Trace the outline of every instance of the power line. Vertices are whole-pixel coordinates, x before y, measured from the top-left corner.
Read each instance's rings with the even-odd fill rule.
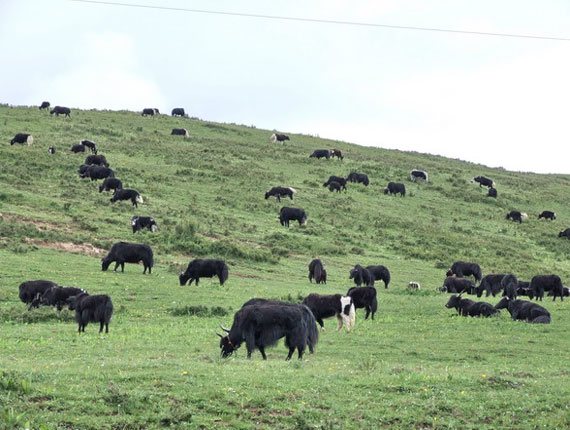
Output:
[[[458,30],[426,27],[395,25],[372,23],[333,20],[295,17],[258,14],[233,12],[195,9],[172,7],[124,3],[107,1],[89,0],[68,0],[74,2],[107,5],[133,7],[137,8],[156,9],[182,12],[221,15],[254,18],[314,23],[369,27],[408,30],[439,32],[471,35],[518,38],[546,40],[563,41],[570,41],[570,38],[549,36],[529,35],[522,34],[500,33],[478,31]]]

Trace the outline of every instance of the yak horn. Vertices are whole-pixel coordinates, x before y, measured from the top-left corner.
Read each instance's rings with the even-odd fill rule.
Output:
[[[231,332],[230,331],[230,330],[226,328],[222,325],[220,325],[221,329],[225,331],[227,333]]]
[[[216,333],[219,337],[224,338],[224,336],[216,332]]]

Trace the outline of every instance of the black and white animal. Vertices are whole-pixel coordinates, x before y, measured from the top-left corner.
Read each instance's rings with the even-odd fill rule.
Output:
[[[424,171],[418,170],[412,170],[410,174],[410,178],[412,182],[416,182],[419,179],[423,179],[427,184],[428,180],[428,173]]]
[[[107,295],[89,295],[86,293],[82,293],[68,298],[67,303],[70,310],[75,310],[75,319],[78,324],[78,333],[85,332],[85,328],[89,322],[100,323],[100,334],[103,330],[105,326],[105,333],[109,333],[109,325],[113,312],[113,304],[110,297]]]
[[[272,196],[276,197],[277,201],[280,202],[282,197],[288,197],[291,199],[291,203],[294,204],[293,199],[294,201],[294,195],[296,192],[296,190],[290,187],[286,187],[277,186],[273,187],[269,190],[269,191],[265,193],[265,199],[267,199]]]
[[[565,286],[563,286],[562,298],[563,297],[570,297],[570,288]],[[548,294],[548,296],[552,296],[554,295],[554,291],[551,290]]]
[[[73,144],[70,150],[74,153],[85,152],[85,146],[82,144]]]
[[[357,264],[350,271],[349,275],[349,279],[353,279],[355,284],[359,287],[362,285],[367,286],[373,287],[375,278],[370,272],[370,271]]]
[[[497,309],[502,309],[507,308],[513,320],[520,320],[532,323],[543,323],[547,324],[551,322],[551,317],[549,311],[536,303],[522,300],[512,300],[505,296],[499,302],[495,307]]]
[[[43,101],[39,107],[39,110],[46,109],[48,109],[50,106],[50,102],[46,101]]]
[[[293,221],[297,220],[299,223],[299,225],[306,225],[307,221],[307,216],[304,210],[300,208],[282,207],[280,211],[279,217],[281,225],[284,226],[289,227],[289,223],[293,220]]]
[[[528,218],[528,216],[526,213],[514,210],[505,215],[507,220],[517,221],[522,224],[522,220]]]
[[[538,215],[538,219],[544,218],[546,219],[555,220],[556,218],[556,213],[552,211],[546,211],[546,210],[544,211]]]
[[[332,158],[336,157],[339,159],[343,160],[344,156],[343,156],[341,151],[337,149],[330,149],[330,153]]]
[[[316,159],[324,158],[329,159],[331,154],[330,155],[330,151],[327,149],[317,149],[308,157],[311,158],[318,158]]]
[[[94,155],[88,155],[85,160],[84,164],[89,165],[97,165],[102,166],[109,167],[109,163],[107,161],[105,156],[103,155],[96,155],[92,154]]]
[[[155,109],[153,108],[144,108],[141,114],[141,116],[154,116],[155,114]]]
[[[60,106],[55,106],[50,112],[51,115],[56,114],[54,115],[58,116],[61,114],[65,115],[66,117],[70,117],[70,112],[71,112],[69,108]]]
[[[370,265],[365,268],[371,275],[374,281],[382,280],[385,285],[385,289],[387,289],[389,285],[391,278],[390,272],[389,272],[388,268],[382,265]]]
[[[354,327],[355,319],[355,309],[352,298],[348,296],[342,296],[341,294],[327,295],[321,295],[312,293],[303,300],[302,304],[307,306],[312,312],[316,320],[323,330],[325,329],[323,319],[335,316],[338,321],[337,332],[344,326],[346,331],[350,331]]]
[[[462,298],[461,295],[452,295],[444,307],[449,308],[456,308],[458,315],[465,316],[478,317],[482,316],[485,317],[489,317],[500,312],[494,306],[486,302],[474,302],[473,300]]]
[[[86,291],[80,288],[72,287],[65,287],[55,286],[48,289],[42,294],[38,293],[32,302],[30,307],[48,306],[53,306],[60,312],[66,304],[68,298],[82,293],[86,293]]]
[[[54,154],[56,153],[56,148],[52,146],[51,145],[48,149],[48,152],[53,155]]]
[[[114,177],[115,175],[113,170],[109,168],[104,166],[94,165],[81,165],[80,170],[84,169],[83,173],[80,172],[80,178],[90,178],[92,181],[100,179],[104,179],[110,177]],[[83,166],[87,166],[86,168]]]
[[[186,137],[184,138],[188,138],[190,137],[188,131],[184,128],[173,128],[171,132],[171,135],[178,135]]]
[[[144,269],[143,274],[145,274],[148,268],[148,273],[151,274],[151,270],[154,264],[152,248],[149,245],[124,242],[116,242],[111,248],[107,256],[102,259],[102,271],[106,271],[111,263],[115,262],[114,272],[116,272],[117,267],[121,265],[121,271],[124,272],[124,267],[125,263],[136,263],[143,262]]]
[[[552,291],[553,301],[555,301],[556,297],[560,297],[562,301],[564,296],[563,291],[563,285],[561,280],[558,275],[550,274],[552,275],[537,275],[532,278],[530,282],[530,286],[536,299],[542,301],[545,291]]]
[[[346,191],[346,185],[347,181],[345,178],[337,176],[330,176],[328,180],[324,183],[323,182],[323,187],[327,187],[331,182],[335,182],[339,183]]]
[[[272,143],[278,142],[282,143],[286,140],[290,140],[290,139],[287,135],[274,133],[273,135],[272,133],[271,139],[270,137]]]
[[[330,182],[328,187],[329,189],[329,191],[333,192],[334,191],[341,192],[343,187],[342,186],[341,184],[335,181],[331,181],[333,182]],[[345,190],[346,192],[346,187]]]
[[[481,281],[482,277],[482,272],[480,266],[476,263],[459,261],[455,261],[452,265],[450,269],[446,273],[447,278],[454,275],[458,277],[473,276],[477,281]]]
[[[384,191],[384,195],[385,194],[391,193],[389,194],[395,195],[399,193],[403,197],[405,197],[406,192],[404,183],[399,183],[389,182],[387,186]]]
[[[133,216],[131,220],[131,224],[133,233],[135,233],[146,228],[151,232],[155,232],[159,230],[158,226],[156,222],[152,217],[140,216]]]
[[[33,140],[34,140],[32,135],[27,133],[17,133],[14,137],[10,142],[11,145],[14,145],[15,143],[20,144],[25,144],[29,145],[33,144]]]
[[[565,237],[569,239],[570,239],[570,228],[568,228],[564,230],[560,232],[559,231],[558,237]]]
[[[28,281],[24,282],[19,285],[19,297],[22,302],[26,304],[30,305],[28,309],[32,308],[31,304],[37,295],[38,294],[42,294],[50,288],[58,286],[57,284],[51,281],[45,280],[37,280],[33,281]]]
[[[108,191],[113,190],[114,192],[118,189],[122,189],[122,183],[120,179],[113,177],[107,177],[100,186],[99,189],[99,194],[103,191]]]
[[[476,289],[477,297],[481,297],[484,289],[487,297],[492,294],[494,296],[495,296],[504,290],[501,282],[506,275],[504,274],[490,274],[483,277],[480,284]]]
[[[365,319],[369,319],[370,314],[373,321],[378,308],[377,297],[377,293],[375,287],[353,287],[348,290],[346,295],[352,298],[355,309],[364,308],[366,312]]]
[[[82,145],[90,149],[90,150],[93,154],[97,154],[97,148],[95,142],[88,140],[85,139],[80,142],[81,144]],[[95,163],[90,163],[93,164]]]
[[[195,259],[190,262],[185,271],[179,274],[179,278],[180,286],[184,286],[189,279],[188,285],[191,285],[194,280],[197,287],[198,286],[200,277],[206,277],[210,278],[217,275],[221,286],[225,283],[229,276],[229,269],[227,265],[224,261],[215,259]]]
[[[247,350],[247,357],[251,359],[251,355],[255,348],[259,350],[264,360],[268,359],[264,348],[276,344],[279,339],[285,337],[285,344],[289,350],[286,360],[290,360],[295,350],[298,349],[298,356],[301,360],[307,345],[310,350],[314,348],[318,340],[318,332],[314,317],[311,322],[307,322],[307,312],[299,306],[284,305],[268,303],[243,306],[234,316],[233,324],[230,331],[222,326],[227,336],[217,335],[221,337],[220,344],[222,358],[227,358],[245,342]]]
[[[368,187],[369,184],[369,180],[368,175],[355,172],[351,172],[346,179],[348,182],[357,183],[361,183]]]
[[[159,109],[155,108],[153,108],[156,115],[160,114]]]
[[[181,117],[185,116],[185,112],[184,108],[173,108],[171,114],[173,116],[181,116]]]
[[[442,287],[440,287],[440,291],[442,291],[455,294],[464,292],[470,294],[475,294],[475,284],[472,280],[465,278],[461,278],[453,276],[448,276],[445,280]]]
[[[502,278],[501,283],[501,287],[503,290],[503,296],[509,297],[509,299],[513,300],[517,298],[517,294],[519,286],[518,281],[516,276],[512,274],[507,274]]]
[[[416,291],[421,289],[421,286],[419,282],[412,281],[408,283],[407,289],[412,291]]]
[[[479,177],[474,177],[472,180],[472,182],[478,182],[480,185],[480,187],[485,186],[492,188],[496,188],[496,185],[494,181],[484,176],[477,176]]]
[[[113,196],[110,200],[111,204],[117,201],[126,201],[130,200],[134,207],[138,207],[138,203],[145,203],[142,197],[136,190],[130,189],[115,189]]]
[[[320,259],[313,259],[309,265],[309,273],[308,278],[310,282],[314,279],[317,284],[323,283],[326,284],[326,272]]]
[[[487,196],[490,197],[497,198],[497,192],[496,188],[489,188]]]

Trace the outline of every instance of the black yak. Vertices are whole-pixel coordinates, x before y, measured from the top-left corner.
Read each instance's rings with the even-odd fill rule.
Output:
[[[32,144],[34,139],[32,135],[27,133],[17,133],[14,137],[10,142],[11,145],[14,145],[15,143],[20,144],[25,144],[30,145]]]
[[[427,184],[428,180],[428,176],[427,172],[419,170],[412,170],[410,174],[410,178],[412,182],[416,182],[419,179],[423,179]]]
[[[171,135],[175,135],[184,136],[184,138],[189,138],[190,136],[188,132],[185,128],[173,128],[171,132]]]
[[[79,173],[81,178],[89,178],[93,181],[99,179],[104,179],[110,177],[114,177],[115,175],[113,170],[107,167],[103,166],[95,165],[82,165],[81,170],[85,166],[87,166],[83,173]]]
[[[82,144],[75,144],[71,147],[70,151],[74,153],[85,152],[85,148],[87,148]]]
[[[546,211],[546,210],[542,212],[538,215],[538,219],[544,218],[546,219],[555,220],[556,218],[556,213],[552,211]]]
[[[532,278],[530,282],[530,286],[536,299],[542,301],[544,295],[544,291],[552,291],[553,301],[555,301],[557,296],[559,296],[563,302],[563,285],[561,280],[559,276],[551,274],[552,275],[537,275]]]
[[[81,293],[81,294],[70,297],[66,300],[70,310],[76,310],[75,319],[79,326],[78,333],[85,332],[85,328],[89,322],[100,323],[100,334],[105,326],[105,333],[109,332],[109,324],[113,311],[113,304],[110,297],[107,295],[89,295],[85,293]]]
[[[273,133],[270,139],[272,143],[278,142],[282,143],[286,140],[290,140],[289,136],[282,134]]]
[[[327,295],[321,295],[312,293],[303,300],[302,304],[307,306],[312,312],[316,320],[324,331],[324,323],[322,319],[336,316],[338,321],[337,332],[344,326],[346,331],[350,331],[354,327],[355,319],[355,309],[352,298],[348,296],[342,296],[341,294]]]
[[[126,189],[118,188],[120,189],[115,189],[114,193],[110,201],[112,203],[119,201],[126,201],[130,200],[133,206],[138,207],[138,203],[145,203],[142,197],[136,190],[130,189]]]
[[[277,201],[280,202],[282,197],[289,197],[291,200],[291,204],[294,204],[294,195],[296,192],[296,190],[290,187],[286,187],[277,186],[273,187],[269,190],[269,191],[265,193],[265,199],[267,199],[272,196],[276,197]]]
[[[171,112],[171,114],[174,118],[174,116],[179,116],[183,117],[185,116],[185,112],[184,108],[173,108]]]
[[[121,264],[121,271],[124,272],[124,267],[125,263],[137,263],[142,261],[144,266],[143,274],[145,274],[148,268],[148,273],[151,274],[151,270],[154,264],[152,248],[148,245],[144,244],[139,244],[124,242],[116,242],[112,247],[107,256],[102,259],[102,271],[106,271],[112,262],[116,263],[114,270],[115,272],[117,268]]]
[[[364,308],[366,312],[365,319],[368,319],[369,315],[371,315],[371,319],[373,320],[378,307],[377,298],[377,293],[375,287],[353,287],[348,290],[346,295],[351,297],[353,301],[355,309]]]
[[[487,196],[489,197],[496,198],[497,198],[497,190],[494,188],[489,188]]]
[[[339,159],[343,160],[344,157],[341,151],[337,149],[330,149],[330,153],[332,158],[336,157]]]
[[[391,195],[395,195],[399,193],[402,197],[405,197],[406,192],[404,183],[399,183],[389,182],[387,186],[384,191],[384,195],[390,193]]]
[[[381,280],[385,283],[385,289],[387,289],[389,285],[391,277],[389,270],[385,266],[379,265],[370,265],[365,268],[369,272],[372,277],[374,281]]]
[[[122,182],[118,178],[112,177],[107,177],[100,186],[99,189],[99,194],[103,191],[108,191],[113,190],[114,192],[118,189],[122,189]]]
[[[346,179],[348,182],[357,183],[361,183],[368,187],[369,184],[369,180],[368,175],[355,172],[351,172]]]
[[[342,185],[335,181],[333,181],[329,183],[329,191],[334,191],[341,192],[342,188]],[[346,192],[346,187],[345,190]]]
[[[445,306],[448,308],[456,308],[458,315],[465,316],[477,317],[481,316],[488,317],[498,313],[499,311],[492,305],[486,302],[474,302],[473,300],[461,298],[461,295],[452,295],[448,301]]]
[[[558,237],[565,237],[569,239],[570,239],[570,228],[568,228],[564,230],[560,232],[559,231]]]
[[[65,115],[66,117],[70,117],[70,109],[66,107],[56,106],[50,111],[50,113],[51,115],[56,114],[54,115],[58,116],[61,114]]]
[[[464,292],[470,294],[474,294],[475,290],[475,284],[472,280],[465,278],[460,278],[452,276],[448,276],[445,280],[442,287],[441,286],[440,291],[444,291],[450,293],[460,293]]]
[[[507,296],[512,300],[516,299],[519,286],[518,285],[518,281],[515,275],[511,274],[507,274],[502,278],[501,283],[501,287],[503,290],[503,296]]]
[[[58,286],[57,284],[51,281],[45,280],[37,280],[33,281],[28,281],[24,282],[19,285],[19,297],[22,302],[30,305],[28,310],[32,308],[31,304],[34,300],[38,293],[42,294],[50,288]]]
[[[326,284],[326,272],[320,259],[313,259],[309,265],[309,273],[308,278],[311,283],[314,278],[317,284],[323,283]]]
[[[97,155],[93,154],[87,156],[84,163],[86,165],[97,165],[102,166],[109,167],[109,163],[107,161],[105,156],[103,155]]]
[[[331,154],[330,155],[330,151],[327,149],[317,149],[308,157],[311,158],[318,158],[316,159],[324,158],[329,159]]]
[[[32,302],[31,307],[46,306],[54,306],[60,312],[65,305],[68,298],[82,293],[86,293],[86,291],[80,288],[72,287],[65,287],[55,286],[48,289],[42,294],[38,293]]]
[[[484,289],[486,292],[486,296],[492,295],[494,296],[499,293],[503,290],[503,286],[501,285],[502,279],[507,275],[503,274],[489,274],[482,278],[480,285],[476,289],[477,297],[481,297]]]
[[[495,182],[488,178],[483,176],[477,176],[479,177],[474,177],[472,180],[472,182],[477,182],[480,184],[480,188],[482,186],[486,186],[492,188],[496,188],[496,186]]]
[[[549,311],[536,303],[522,300],[512,300],[505,296],[499,302],[495,307],[498,309],[502,309],[507,308],[513,320],[520,320],[532,323],[550,323],[551,319]]]
[[[328,180],[324,183],[323,182],[323,187],[327,187],[332,182],[338,182],[344,188],[342,189],[346,189],[346,185],[347,181],[345,178],[332,175],[334,176],[330,176]]]
[[[280,211],[279,217],[281,225],[288,227],[291,220],[297,220],[299,223],[299,225],[306,225],[307,221],[307,216],[304,210],[299,208],[282,207]]]
[[[98,151],[97,150],[95,142],[88,140],[83,140],[79,143],[82,145],[89,148],[90,150],[93,154],[97,154]],[[88,164],[95,164],[93,163],[85,163]]]
[[[48,109],[50,106],[50,102],[48,101],[43,101],[39,107],[39,110]]]
[[[368,270],[357,264],[354,268],[350,270],[349,275],[349,279],[353,279],[355,284],[360,287],[361,285],[370,286],[374,286],[374,282],[375,278]]]
[[[135,233],[146,228],[151,232],[155,232],[159,230],[156,221],[152,217],[136,216],[131,217],[131,224],[133,233]]]
[[[505,219],[509,220],[509,219],[513,221],[513,222],[517,221],[522,224],[523,219],[525,219],[529,217],[526,213],[514,210],[513,210],[507,214],[505,218]]]
[[[222,286],[229,276],[229,270],[227,265],[223,260],[209,259],[194,259],[188,264],[187,269],[179,274],[179,278],[180,286],[184,286],[190,279],[189,286],[195,280],[196,287],[198,285],[200,277],[210,277],[217,276]]]
[[[446,273],[447,277],[455,275],[456,277],[474,276],[476,280],[480,282],[482,278],[482,272],[480,267],[477,263],[465,262],[461,261],[457,261],[452,264],[450,269]]]
[[[141,114],[141,116],[145,116],[143,117],[150,116],[154,116],[156,112],[154,108],[144,108]]]

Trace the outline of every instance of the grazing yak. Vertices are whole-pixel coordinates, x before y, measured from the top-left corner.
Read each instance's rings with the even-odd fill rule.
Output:
[[[146,228],[151,232],[155,232],[159,230],[158,226],[156,222],[153,218],[149,217],[139,216],[133,216],[131,220],[131,224],[133,233],[135,233]]]
[[[15,143],[20,144],[25,144],[29,145],[33,144],[33,137],[31,134],[25,133],[17,133],[14,137],[10,142],[11,145],[14,145]]]
[[[501,287],[503,290],[503,296],[509,297],[509,299],[513,300],[517,298],[517,294],[519,286],[518,285],[518,281],[515,275],[511,274],[507,274],[502,278],[501,283]]]
[[[563,286],[562,297],[570,297],[570,289],[569,287]],[[554,291],[551,290],[548,294],[548,296],[552,296],[554,295]]]
[[[329,191],[334,192],[332,191],[336,191],[340,193],[342,190],[342,185],[335,181],[333,181],[329,183]],[[345,187],[345,191],[346,193],[346,189]]]
[[[530,287],[530,281],[524,281],[518,280],[517,285],[517,296],[526,296],[533,300],[534,296],[532,289]]]
[[[355,319],[355,309],[352,298],[347,296],[342,296],[341,294],[327,295],[321,295],[312,293],[303,300],[302,304],[308,307],[312,312],[316,320],[323,330],[325,329],[323,319],[335,316],[338,321],[337,332],[344,326],[346,331],[350,331],[354,327]]]
[[[53,155],[54,154],[56,153],[56,148],[54,146],[50,146],[48,149],[48,152]]]
[[[85,169],[80,175],[81,178],[85,178],[89,177],[92,181],[100,179],[104,179],[110,177],[114,177],[115,175],[113,170],[109,168],[104,166],[94,165],[88,165]],[[80,167],[80,171],[81,169],[87,165],[84,165]]]
[[[117,267],[121,265],[121,271],[124,272],[124,267],[125,263],[138,263],[142,260],[144,267],[143,275],[145,274],[148,268],[148,273],[151,274],[151,270],[154,264],[152,248],[148,245],[144,244],[139,244],[124,242],[116,242],[112,247],[107,256],[102,259],[102,271],[106,271],[111,263],[115,261],[115,267],[113,271],[116,272]]]
[[[88,147],[93,154],[97,154],[97,148],[95,142],[88,140],[85,139],[80,142],[80,144],[86,147]],[[90,163],[93,164],[97,164],[95,163]]]
[[[66,304],[68,298],[82,293],[86,293],[86,291],[80,288],[72,287],[65,287],[55,286],[48,289],[42,294],[38,293],[32,302],[30,307],[48,306],[54,306],[60,312]]]
[[[103,330],[105,326],[105,333],[109,333],[109,324],[113,311],[113,305],[111,299],[108,295],[89,295],[86,293],[82,293],[68,298],[67,303],[70,310],[75,310],[75,319],[79,326],[78,333],[85,332],[85,328],[89,322],[100,323],[100,334]]]
[[[494,296],[502,291],[503,291],[502,280],[507,275],[503,274],[489,274],[482,278],[480,285],[476,289],[477,297],[481,297],[484,289],[487,297],[492,294]]]
[[[395,195],[399,193],[403,197],[405,197],[406,192],[404,183],[399,183],[389,182],[387,186],[384,191],[384,194],[388,194]]]
[[[355,309],[364,308],[366,312],[365,319],[368,319],[369,315],[371,315],[371,319],[373,320],[378,307],[377,298],[377,293],[375,287],[353,287],[348,290],[346,295],[352,298],[354,305]]]
[[[489,188],[487,196],[489,197],[496,198],[497,198],[497,190],[494,188]]]
[[[532,278],[530,282],[530,287],[533,293],[534,297],[538,300],[542,301],[545,291],[552,291],[553,301],[555,301],[557,296],[563,301],[563,285],[561,280],[558,275],[550,274],[552,275],[537,275]]]
[[[82,144],[73,144],[70,150],[71,152],[76,153],[85,152],[85,148],[87,148]]]
[[[282,197],[289,197],[291,200],[291,204],[294,204],[294,195],[297,191],[291,187],[287,187],[275,186],[270,189],[269,191],[265,193],[265,200],[272,196],[276,197],[277,201],[280,202]]]
[[[390,281],[391,277],[389,270],[385,266],[381,265],[370,265],[365,268],[370,274],[374,280],[374,281],[381,280],[385,283],[385,289],[387,289]]]
[[[476,263],[459,261],[455,261],[452,265],[450,269],[446,273],[447,278],[454,275],[461,278],[467,276],[474,276],[476,280],[480,282],[482,278],[482,272],[480,266]]]
[[[529,217],[526,213],[514,210],[513,210],[507,214],[505,219],[515,221],[519,221],[517,222],[522,223],[523,219],[525,219]]]
[[[60,106],[56,106],[50,111],[50,115],[56,114],[54,115],[58,116],[61,114],[65,115],[66,117],[70,117],[70,112],[71,112],[69,108]]]
[[[327,187],[331,182],[335,182],[339,183],[346,191],[346,187],[347,179],[337,176],[330,176],[326,182],[324,184],[323,182],[323,187]]]
[[[475,284],[472,280],[465,278],[461,278],[452,276],[448,276],[445,280],[442,287],[440,287],[440,291],[442,291],[455,294],[464,292],[470,294],[475,294]]]
[[[130,189],[124,189],[120,188],[115,190],[113,196],[110,200],[111,204],[117,201],[126,201],[130,200],[134,207],[138,207],[138,203],[145,203],[142,197],[136,190]]]
[[[171,114],[174,118],[174,116],[179,116],[183,117],[185,116],[185,112],[184,108],[173,108],[171,112]]]
[[[331,154],[330,155],[330,151],[327,149],[317,149],[308,157],[311,158],[318,158],[316,159],[324,158],[329,159]]]
[[[311,283],[314,278],[317,284],[323,283],[326,284],[326,272],[320,259],[313,259],[309,265],[309,273],[308,278]]]
[[[546,219],[555,220],[556,218],[556,213],[552,211],[546,211],[546,210],[544,211],[538,215],[538,219],[544,218]]]
[[[112,177],[107,177],[100,186],[99,189],[99,194],[103,191],[108,191],[113,190],[114,192],[117,190],[122,188],[122,182],[118,178]]]
[[[564,230],[560,232],[559,231],[558,237],[565,237],[569,239],[570,239],[570,228],[568,228]]]
[[[171,135],[177,135],[184,136],[184,138],[188,138],[190,137],[188,131],[184,128],[173,128],[171,132]]]
[[[474,177],[471,182],[478,182],[480,185],[480,187],[485,186],[492,188],[496,188],[495,182],[492,180],[484,176],[477,176],[479,177]]]
[[[416,182],[419,179],[423,179],[427,184],[428,180],[428,173],[424,171],[418,170],[412,170],[410,174],[410,178],[412,182]]]
[[[312,321],[308,321],[309,316],[306,310],[300,306],[292,306],[288,304],[261,303],[245,306],[236,312],[231,330],[222,327],[227,336],[217,335],[221,337],[220,344],[222,358],[227,358],[245,342],[248,360],[255,349],[259,349],[263,359],[267,359],[265,348],[276,344],[279,339],[285,336],[285,344],[289,349],[286,360],[290,360],[295,350],[298,349],[298,358],[302,359],[306,346],[312,351],[318,340],[318,332],[314,317],[312,317]]]
[[[485,317],[489,317],[500,312],[492,305],[486,302],[474,302],[473,300],[461,298],[461,295],[452,295],[444,307],[449,308],[456,308],[458,315],[465,316],[478,317],[482,316]]]
[[[373,287],[374,285],[375,276],[368,270],[357,264],[349,273],[349,279],[353,279],[355,284],[359,287],[362,285]]]
[[[505,296],[499,302],[495,307],[497,309],[502,309],[507,308],[513,320],[520,320],[532,323],[543,323],[547,324],[551,322],[551,317],[549,311],[537,304],[532,302],[521,300],[512,300]]]
[[[272,143],[278,142],[282,143],[286,140],[290,140],[289,136],[282,134],[273,133],[270,139]]]
[[[42,294],[48,289],[53,287],[57,287],[57,284],[51,281],[45,280],[37,280],[33,281],[28,281],[24,282],[19,285],[19,297],[22,302],[29,305],[28,311],[32,307],[31,304],[34,300],[38,294]]]
[[[368,175],[355,172],[351,172],[346,179],[348,182],[355,183],[361,183],[368,187],[369,184],[369,180]]]
[[[107,167],[109,167],[109,163],[107,161],[105,156],[103,155],[97,155],[93,154],[87,156],[84,163],[86,165],[97,165]]]
[[[307,221],[307,216],[304,210],[299,208],[282,207],[280,211],[279,217],[281,225],[288,227],[291,220],[297,220],[299,223],[299,225],[306,225]]]
[[[198,286],[200,277],[206,277],[210,278],[217,275],[221,286],[225,283],[229,276],[229,270],[227,265],[224,261],[215,259],[194,259],[188,264],[187,269],[179,274],[179,278],[180,286],[184,286],[189,279],[189,287],[194,280],[197,287]]]
[[[50,106],[50,102],[48,101],[43,101],[39,107],[39,110],[48,109]]]
[[[149,116],[153,116],[154,118],[155,113],[157,113],[154,108],[144,108],[141,114],[141,116],[145,116],[143,117]]]
[[[337,149],[330,149],[330,153],[332,158],[336,157],[339,159],[343,160],[344,156],[343,156],[341,151]]]

